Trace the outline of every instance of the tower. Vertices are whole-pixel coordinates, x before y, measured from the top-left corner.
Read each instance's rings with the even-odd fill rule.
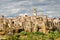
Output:
[[[35,7],[34,9],[33,12],[34,10],[33,15],[36,16],[37,16],[37,11]]]

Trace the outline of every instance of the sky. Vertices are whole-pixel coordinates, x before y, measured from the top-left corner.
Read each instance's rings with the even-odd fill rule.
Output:
[[[23,14],[27,13],[29,15],[33,15],[33,8],[36,8],[37,9],[37,13],[38,15],[43,14],[48,15],[50,17],[60,17],[60,0],[0,0],[0,15],[5,15],[7,17],[15,17],[21,15],[19,14]]]

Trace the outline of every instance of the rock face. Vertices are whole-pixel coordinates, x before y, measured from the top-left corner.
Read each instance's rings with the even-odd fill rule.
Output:
[[[57,30],[55,29],[60,30],[59,27],[60,29],[60,20],[58,19],[47,18],[47,16],[45,15],[39,15],[38,17],[36,9],[34,9],[33,16],[30,16],[26,15],[20,16],[16,18],[12,18],[10,19],[4,18],[4,17],[3,15],[1,19],[0,17],[0,34],[5,34],[12,33],[13,34],[15,32],[19,32],[23,31],[28,32],[40,32],[47,33],[51,30]],[[8,30],[8,31],[7,32],[7,30]]]

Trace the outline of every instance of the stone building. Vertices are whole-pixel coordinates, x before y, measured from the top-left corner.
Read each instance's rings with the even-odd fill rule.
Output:
[[[60,30],[60,19],[59,18],[55,18],[54,20],[53,18],[54,27],[59,30]]]
[[[0,34],[5,34],[6,27],[7,21],[7,19],[3,16],[1,16],[0,21]]]
[[[57,28],[57,30],[60,30],[59,28],[60,28],[60,20],[57,17],[56,19],[53,19],[53,18],[47,18],[47,15],[37,15],[37,11],[36,8],[33,9],[33,16],[29,16],[26,14],[25,15],[21,15],[15,18],[10,18],[8,19],[3,16],[0,19],[0,30],[3,30],[3,32],[6,32],[6,33],[13,33],[14,31],[18,33],[18,32],[25,31],[25,32],[43,32],[43,33],[48,33],[50,31],[54,29],[56,30],[55,28]],[[4,31],[4,30],[6,30]],[[7,30],[9,30],[7,31]]]

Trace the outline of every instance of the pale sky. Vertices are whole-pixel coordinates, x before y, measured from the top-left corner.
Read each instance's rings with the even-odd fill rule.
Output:
[[[18,16],[18,15],[27,13],[28,15],[32,15],[33,13],[33,8],[35,7],[37,9],[37,13],[38,15],[41,14],[45,14],[49,16],[49,17],[54,16],[60,17],[60,0],[0,0],[0,15],[5,15],[7,17],[13,17]]]

